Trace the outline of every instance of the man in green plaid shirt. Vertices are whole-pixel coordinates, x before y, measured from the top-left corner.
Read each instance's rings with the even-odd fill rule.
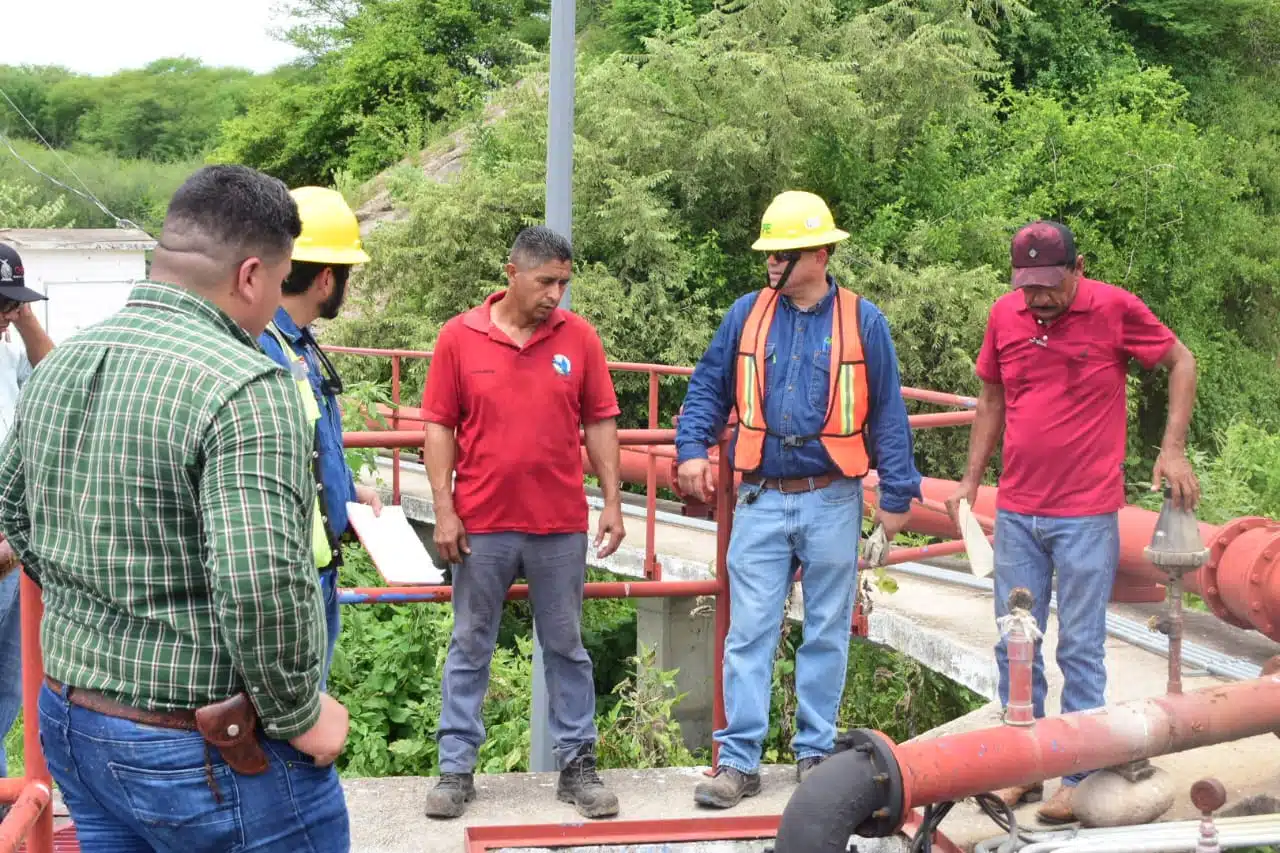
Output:
[[[263,355],[255,340],[276,310],[300,225],[297,208],[282,182],[241,166],[211,166],[194,173],[171,199],[149,281],[137,283],[122,311],[70,339],[44,360],[23,391],[13,432],[0,453],[0,528],[44,593],[42,640],[46,681],[38,703],[46,760],[75,822],[82,851],[114,853],[160,850],[345,851],[350,848],[346,805],[332,762],[346,741],[347,711],[319,690],[326,622],[309,540],[315,488],[310,466],[314,440],[290,374]],[[266,772],[236,773],[194,728],[194,710],[246,692],[257,711]]]

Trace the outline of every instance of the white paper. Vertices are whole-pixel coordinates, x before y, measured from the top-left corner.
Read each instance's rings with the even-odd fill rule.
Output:
[[[384,505],[379,515],[375,516],[371,507],[348,501],[347,506],[350,522],[387,586],[443,584],[444,575],[434,564],[428,552],[399,505]]]
[[[987,577],[992,573],[994,566],[993,550],[981,526],[973,516],[967,500],[961,499],[959,506],[959,516],[962,536],[970,561],[972,573],[979,577]]]

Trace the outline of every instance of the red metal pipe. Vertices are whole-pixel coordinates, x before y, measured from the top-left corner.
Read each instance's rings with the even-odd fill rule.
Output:
[[[673,598],[715,595],[719,591],[716,580],[697,581],[591,582],[584,584],[584,598]],[[379,602],[390,603],[403,603],[419,601],[443,602],[452,600],[452,587],[445,585],[431,586],[408,586],[361,588],[346,588],[339,590],[343,603],[355,604]],[[518,584],[508,588],[506,600],[522,600],[528,598],[529,590],[528,585]]]
[[[977,398],[968,396],[911,387],[902,387],[901,392],[902,398],[929,403],[962,407],[970,409],[975,409],[977,405]]]
[[[660,570],[656,558],[656,529],[657,461],[651,446],[648,450],[645,475],[646,487],[646,548],[644,570],[646,578],[660,579]],[[648,376],[648,428],[654,430],[658,427],[659,386],[658,373],[650,372]]]
[[[38,704],[44,676],[40,631],[43,610],[41,590],[23,571],[20,580],[20,602],[23,708],[24,728],[23,732],[25,777],[26,781],[42,783],[51,791],[52,780],[44,758],[39,735],[39,715]],[[25,834],[27,853],[54,853],[53,813],[51,808],[42,808]]]
[[[897,745],[893,749],[903,776],[906,808],[961,799],[982,793],[1254,736],[1280,728],[1280,677],[1270,676],[1252,680],[1220,685],[1172,696],[1164,695],[1115,704],[1097,709],[1043,718],[1030,727],[1000,726]]]
[[[8,813],[0,824],[0,853],[16,853],[25,839],[28,841],[27,850],[33,853],[41,848],[35,846],[35,827],[43,815],[50,813],[51,787],[43,781],[31,781],[25,785]],[[49,850],[52,850],[52,841],[50,837]]]
[[[370,430],[344,432],[344,446],[348,448],[379,448],[383,449],[406,448],[421,448],[425,441],[425,431],[421,430]],[[672,444],[675,437],[675,430],[622,429],[618,431],[619,443],[623,446]]]

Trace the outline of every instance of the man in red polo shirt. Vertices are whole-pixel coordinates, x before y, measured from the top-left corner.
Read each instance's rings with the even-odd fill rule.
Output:
[[[971,436],[967,474],[947,505],[955,518],[961,497],[972,505],[989,458],[1003,429],[1003,468],[999,483],[995,535],[995,606],[997,618],[1006,614],[1010,590],[1026,586],[1036,598],[1034,615],[1042,632],[1046,629],[1053,576],[1057,571],[1059,638],[1056,658],[1065,679],[1060,705],[1064,713],[1099,707],[1105,703],[1105,616],[1119,557],[1118,511],[1125,504],[1126,372],[1131,358],[1148,370],[1160,366],[1170,370],[1167,425],[1152,477],[1153,491],[1166,479],[1178,504],[1191,508],[1199,501],[1199,486],[1183,449],[1195,394],[1195,357],[1138,297],[1122,289],[1087,278],[1070,229],[1057,222],[1039,221],[1023,227],[1012,240],[1013,291],[998,299],[991,311],[976,370],[983,383]],[[1071,792],[1086,773],[1064,777],[1062,786],[1037,814],[1047,823],[1072,821]],[[1043,718],[1047,686],[1039,641],[1033,669],[1034,716]],[[1010,806],[1042,798],[1040,783],[997,792]],[[996,646],[1001,703],[1008,703],[1008,661],[1003,638]]]
[[[445,665],[438,737],[441,780],[427,798],[426,814],[438,818],[458,817],[475,795],[473,771],[485,733],[481,713],[506,592],[519,573],[527,579],[535,624],[543,649],[550,703],[550,727],[560,776],[556,795],[591,819],[618,814],[618,800],[596,774],[593,665],[582,643],[580,625],[586,562],[588,519],[578,427],[584,427],[586,449],[605,498],[594,545],[600,558],[615,552],[624,536],[618,473],[617,403],[601,340],[588,321],[558,306],[571,275],[570,243],[548,227],[532,227],[517,235],[505,268],[509,287],[445,324],[437,340],[422,402],[427,431],[424,447],[436,518],[434,539],[442,557],[453,565],[454,628]]]

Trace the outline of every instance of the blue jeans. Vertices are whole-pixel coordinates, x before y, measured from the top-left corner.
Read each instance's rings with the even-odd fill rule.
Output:
[[[14,570],[0,582],[0,777],[7,777],[7,755],[4,745],[4,738],[13,726],[22,706],[22,665],[20,599],[19,595],[21,570]]]
[[[40,694],[40,738],[51,775],[62,792],[83,853],[346,853],[350,848],[349,823],[345,798],[334,766],[322,768],[286,742],[259,737],[269,759],[269,770],[254,776],[236,774],[196,732],[147,726],[94,712],[72,704],[45,684]]]
[[[994,545],[995,576],[994,591],[996,618],[1006,615],[1009,592],[1019,586],[1029,589],[1034,598],[1034,617],[1042,633],[1046,630],[1054,575],[1057,571],[1057,612],[1059,629],[1056,659],[1065,680],[1060,704],[1063,714],[1104,706],[1107,676],[1105,664],[1106,613],[1118,565],[1119,553],[1118,513],[1068,518],[1023,515],[1001,510],[997,514]],[[1033,667],[1033,706],[1035,718],[1044,718],[1047,684],[1040,641],[1036,643]],[[995,647],[999,676],[999,696],[1002,706],[1008,706],[1009,681],[1006,643],[1003,636]],[[1062,778],[1065,785],[1075,785],[1089,774],[1079,773]]]
[[[327,645],[320,687],[321,691],[325,691],[334,653],[341,628],[340,607],[338,599],[338,568],[320,571],[319,579],[325,606],[325,613],[327,632]]]
[[[845,683],[858,564],[858,545],[861,532],[863,491],[861,479],[844,479],[812,492],[790,493],[748,485],[740,486],[728,554],[731,623],[725,645],[723,669],[726,728],[713,733],[720,746],[718,764],[748,773],[757,772],[769,723],[773,663],[779,641],[785,599],[797,569],[804,567],[801,581],[804,603],[803,641],[796,654],[796,733],[791,745],[797,761],[833,752],[838,710]]]
[[[521,570],[528,582],[535,629],[542,646],[549,702],[549,726],[557,768],[564,769],[585,746],[594,746],[598,736],[594,720],[596,702],[592,662],[583,645],[580,628],[586,565],[587,537],[585,533],[537,535],[518,532],[500,532],[469,535],[470,552],[453,571],[454,626],[445,662],[438,733],[441,773],[472,773],[486,733],[481,714],[507,590]]]

